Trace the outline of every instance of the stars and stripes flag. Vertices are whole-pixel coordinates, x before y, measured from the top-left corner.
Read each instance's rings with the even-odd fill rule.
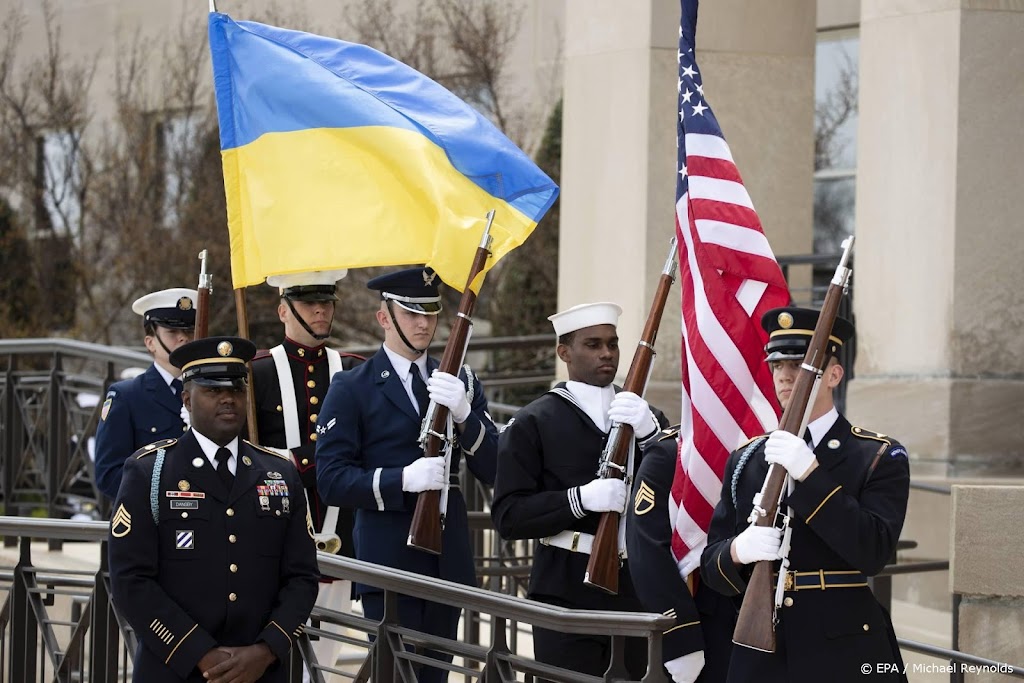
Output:
[[[679,454],[669,507],[674,523],[672,549],[683,576],[697,569],[715,505],[720,497],[723,473],[728,454],[746,440],[776,428],[779,418],[770,373],[764,361],[765,334],[760,326],[761,315],[769,309],[789,304],[788,288],[714,114],[708,105],[693,51],[698,0],[681,0],[677,128],[678,168],[676,214],[682,306],[682,409]]]

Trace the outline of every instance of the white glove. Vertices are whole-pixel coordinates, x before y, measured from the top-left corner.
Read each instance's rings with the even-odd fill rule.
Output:
[[[583,508],[590,512],[605,512],[612,511],[620,513],[624,512],[627,495],[627,487],[623,480],[611,477],[606,479],[596,479],[580,487],[579,486],[580,502]]]
[[[655,418],[647,402],[635,393],[624,391],[616,394],[610,404],[608,415],[609,419],[615,422],[631,425],[637,438],[644,439],[650,436],[661,427]]]
[[[182,407],[180,412],[180,416],[183,422],[186,427],[190,427],[190,414],[188,410],[183,406]]]
[[[732,541],[732,550],[733,554],[740,564],[749,564],[759,561],[769,561],[779,559],[779,553],[781,545],[782,530],[772,526],[760,527],[752,524]]]
[[[443,488],[444,482],[444,475],[445,457],[419,457],[411,464],[403,468],[402,477],[402,487],[403,491],[415,493],[431,490],[439,490]]]
[[[775,430],[769,437],[765,445],[765,460],[770,463],[778,463],[786,469],[791,477],[799,481],[803,480],[816,462],[815,454],[802,438],[782,430]]]
[[[448,408],[455,423],[460,424],[466,421],[471,411],[471,407],[467,397],[466,388],[462,381],[456,376],[438,370],[434,370],[427,382],[428,393],[431,400]]]
[[[700,650],[688,654],[669,661],[664,664],[674,683],[694,683],[704,667],[705,661],[704,652]]]

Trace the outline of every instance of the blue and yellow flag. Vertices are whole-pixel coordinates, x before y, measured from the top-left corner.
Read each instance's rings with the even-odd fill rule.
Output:
[[[559,190],[552,180],[482,115],[431,79],[370,47],[252,22],[236,22],[222,13],[210,13],[209,31],[219,123],[231,249],[233,285],[237,288],[260,283],[269,275],[329,269],[422,263],[432,266],[446,283],[462,290],[489,211],[495,209],[491,265],[525,240],[554,201]]]

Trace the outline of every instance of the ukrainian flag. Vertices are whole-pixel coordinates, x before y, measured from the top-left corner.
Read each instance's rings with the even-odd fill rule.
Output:
[[[327,269],[422,263],[432,266],[447,284],[462,289],[489,210],[495,209],[491,265],[526,239],[555,200],[559,190],[552,180],[484,117],[443,87],[411,68],[369,47],[252,22],[236,22],[222,13],[210,13],[209,34],[219,120],[234,287],[259,284],[269,275]]]

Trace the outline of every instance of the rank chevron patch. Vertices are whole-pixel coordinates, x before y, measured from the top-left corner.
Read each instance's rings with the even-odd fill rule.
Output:
[[[118,508],[111,522],[111,534],[116,538],[120,538],[129,534],[131,530],[131,516],[122,503]]]
[[[645,482],[641,480],[640,485],[635,495],[634,502],[634,513],[639,516],[650,512],[655,506],[655,496],[653,491]]]

